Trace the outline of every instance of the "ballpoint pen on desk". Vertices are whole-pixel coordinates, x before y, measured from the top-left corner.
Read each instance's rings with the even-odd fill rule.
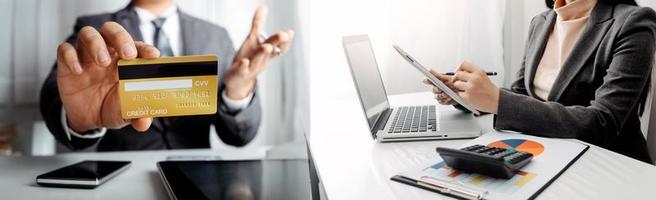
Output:
[[[480,200],[485,199],[486,195],[487,195],[487,191],[481,191],[456,184],[451,183],[442,180],[427,176],[424,176],[417,180],[417,184],[445,194],[453,195],[459,198],[471,200]]]
[[[495,72],[486,72],[486,75],[489,76],[495,76],[499,73]],[[452,76],[456,74],[453,72],[447,72],[442,75],[445,75]]]
[[[281,49],[276,45],[272,46],[274,47],[273,52],[276,56],[279,56],[281,53]],[[260,37],[260,42],[263,43],[266,41],[267,38],[264,33],[263,35],[261,32]]]
[[[419,180],[417,180],[400,175],[397,175],[393,177],[392,176],[391,180],[435,192],[453,196],[460,199],[475,200],[481,200],[486,198],[488,192],[462,186],[456,183],[451,183],[448,181],[441,180],[433,177],[425,176],[420,177]]]

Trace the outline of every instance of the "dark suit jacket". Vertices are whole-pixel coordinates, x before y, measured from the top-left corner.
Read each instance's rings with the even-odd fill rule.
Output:
[[[97,147],[98,151],[139,150],[152,149],[166,149],[165,141],[169,143],[171,148],[209,148],[209,139],[210,125],[214,124],[219,137],[227,144],[238,146],[243,146],[254,138],[259,127],[261,110],[259,99],[256,94],[248,107],[237,113],[227,113],[219,96],[219,111],[214,115],[177,117],[168,125],[162,125],[157,119],[146,133],[139,133],[130,126],[114,130],[108,130],[105,136],[101,139]],[[235,52],[230,38],[226,29],[202,20],[190,16],[179,11],[182,35],[183,55],[216,54],[220,59],[218,70],[221,76],[227,70],[233,59]],[[86,139],[71,137],[72,141],[68,139],[61,123],[61,113],[62,105],[57,86],[56,64],[42,87],[40,105],[42,115],[49,129],[57,140],[69,148],[74,150],[86,148],[98,142],[98,139]],[[139,19],[133,7],[129,6],[115,13],[81,17],[77,19],[73,34],[66,40],[75,46],[78,31],[85,26],[91,26],[98,29],[107,21],[115,21],[122,25],[136,41],[143,40],[139,28]],[[223,81],[219,86],[219,95],[223,89]]]
[[[656,14],[651,8],[643,8],[621,4],[616,5],[599,1],[593,10],[588,23],[563,66],[547,99],[543,100],[535,95],[533,85],[536,69],[543,55],[547,41],[555,23],[556,14],[552,9],[533,18],[522,66],[518,73],[518,79],[513,83],[511,89],[501,89],[497,116],[495,120],[495,129],[512,130],[534,135],[550,137],[576,138],[608,149],[645,162],[651,161],[647,151],[645,139],[640,129],[640,116],[649,86],[655,50],[656,24]]]

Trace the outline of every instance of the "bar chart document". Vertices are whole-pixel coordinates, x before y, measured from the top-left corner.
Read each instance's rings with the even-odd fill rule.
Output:
[[[438,155],[435,159],[416,168],[399,174],[399,175],[418,182],[431,183],[446,187],[454,187],[448,189],[458,189],[477,194],[486,199],[533,199],[583,154],[589,146],[572,140],[543,138],[517,133],[509,133],[493,132],[484,135],[463,145],[463,147],[477,144],[529,152],[534,155],[533,160],[525,166],[510,179],[499,179],[473,173],[468,173],[450,168]]]

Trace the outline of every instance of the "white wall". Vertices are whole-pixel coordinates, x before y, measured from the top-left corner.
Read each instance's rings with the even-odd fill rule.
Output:
[[[310,34],[312,46],[311,57],[311,101],[339,98],[355,98],[355,91],[342,46],[342,36],[361,34],[369,34],[388,94],[396,94],[429,90],[421,82],[422,76],[401,59],[392,48],[392,44],[398,44],[418,59],[422,63],[439,71],[451,71],[464,60],[471,60],[488,70],[501,72],[502,76],[495,77],[500,83],[503,77],[503,51],[502,46],[503,22],[506,6],[505,1],[458,0],[415,0],[411,1],[389,0],[333,0],[329,1],[312,1],[310,19],[311,23]]]
[[[654,9],[656,9],[656,0],[636,0],[640,6],[649,7],[650,7]]]
[[[10,59],[12,56],[11,50],[12,44],[12,37],[13,33],[11,28],[4,28],[0,30],[0,44],[4,44],[0,48],[0,66],[10,66],[12,59]],[[11,96],[7,95],[11,89],[11,71],[9,67],[0,67],[0,105],[5,105],[10,102]],[[0,0],[0,27],[13,27],[13,22],[12,18],[13,14],[13,9],[14,1],[10,0]]]
[[[524,50],[528,36],[529,26],[532,18],[536,15],[549,9],[545,6],[544,1],[538,0],[533,0],[529,1],[523,0],[509,0],[507,3],[508,15],[506,16],[504,32],[504,54],[506,77],[503,84],[505,87],[509,87],[516,77],[516,72],[520,69],[522,60],[524,55]]]

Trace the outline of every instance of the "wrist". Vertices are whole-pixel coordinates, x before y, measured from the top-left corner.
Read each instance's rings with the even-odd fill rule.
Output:
[[[92,126],[81,123],[76,123],[76,121],[74,120],[70,120],[70,118],[67,118],[66,122],[68,125],[68,127],[77,133],[83,135],[91,130],[96,129],[100,128],[96,126]]]
[[[500,95],[500,89],[497,88],[494,93],[492,102],[491,111],[492,114],[497,114],[498,112],[499,103]]]
[[[229,99],[234,100],[240,100],[246,98],[252,91],[255,85],[255,81],[250,81],[250,82],[241,87],[226,87],[225,92],[226,95]]]

